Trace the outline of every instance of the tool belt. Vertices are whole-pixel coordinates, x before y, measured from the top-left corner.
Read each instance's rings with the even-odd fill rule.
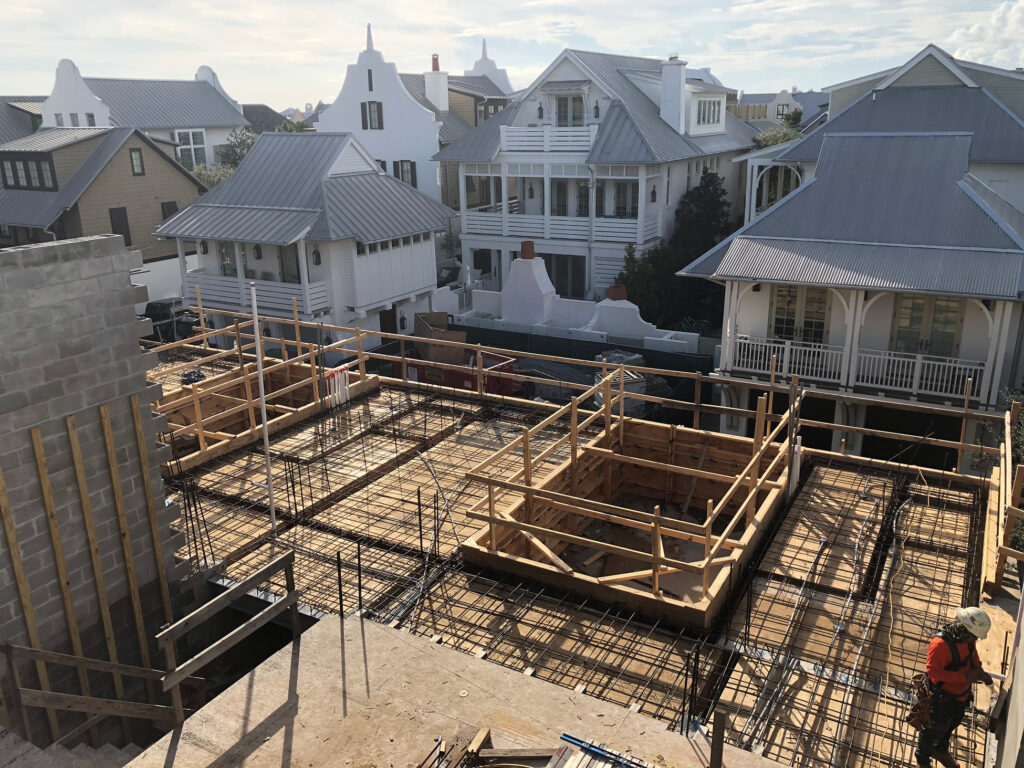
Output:
[[[917,730],[924,730],[931,727],[931,705],[934,694],[927,675],[923,673],[912,676],[912,681],[917,701],[911,708],[904,720]]]

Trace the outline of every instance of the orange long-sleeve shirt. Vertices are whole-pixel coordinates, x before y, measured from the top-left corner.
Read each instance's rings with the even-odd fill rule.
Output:
[[[928,650],[926,667],[929,678],[936,687],[959,699],[966,698],[971,686],[966,677],[968,669],[981,669],[980,659],[976,650],[972,650],[967,642],[956,643],[957,650],[965,664],[959,670],[948,670],[947,668],[953,661],[952,653],[946,641],[939,635],[931,640]]]

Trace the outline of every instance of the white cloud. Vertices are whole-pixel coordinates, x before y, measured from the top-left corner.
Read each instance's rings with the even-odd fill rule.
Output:
[[[1024,65],[1024,4],[1024,0],[1016,0],[1012,2],[1003,2],[983,21],[955,31],[950,38],[950,44],[955,47],[954,55],[959,58],[1009,68]]]

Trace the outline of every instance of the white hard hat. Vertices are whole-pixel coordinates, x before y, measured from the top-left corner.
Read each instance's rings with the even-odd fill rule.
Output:
[[[956,618],[974,635],[979,639],[985,639],[991,627],[991,619],[985,611],[978,607],[956,608]]]

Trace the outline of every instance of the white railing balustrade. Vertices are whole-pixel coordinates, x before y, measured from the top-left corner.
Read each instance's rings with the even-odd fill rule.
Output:
[[[967,378],[972,379],[972,390],[976,398],[983,389],[983,379],[986,366],[984,362],[880,350],[858,350],[855,384],[862,386],[924,394],[961,396],[965,393]]]
[[[531,127],[500,126],[500,146],[502,151],[565,152],[579,151],[586,152],[590,150],[599,127],[595,125],[578,127],[557,127],[548,125]]]
[[[844,349],[838,346],[795,341],[766,339],[741,336],[736,339],[734,348],[733,369],[770,375],[773,355],[776,359],[775,373],[780,376],[796,375],[800,377],[824,382],[841,383]]]
[[[327,282],[309,282],[309,300],[307,304],[303,287],[299,284],[241,278],[241,285],[237,277],[211,274],[200,269],[187,272],[185,278],[185,297],[194,297],[196,285],[200,290],[204,306],[235,310],[247,308],[250,304],[249,283],[254,282],[257,289],[257,299],[260,309],[290,316],[292,310],[292,298],[296,299],[298,312],[308,315],[331,308],[330,290]]]

